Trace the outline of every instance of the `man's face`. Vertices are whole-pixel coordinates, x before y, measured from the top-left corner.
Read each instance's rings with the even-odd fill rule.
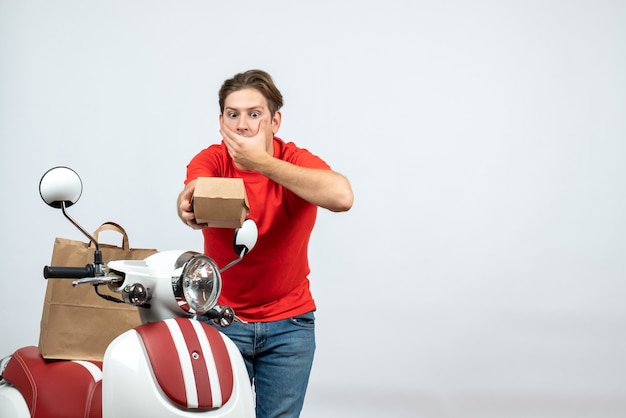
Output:
[[[247,88],[230,93],[225,99],[223,113],[220,117],[220,122],[240,135],[246,137],[250,137],[256,135],[259,130],[259,126],[262,120],[266,121],[264,129],[270,142],[280,125],[280,112],[276,112],[274,116],[272,116],[266,99],[257,89]]]

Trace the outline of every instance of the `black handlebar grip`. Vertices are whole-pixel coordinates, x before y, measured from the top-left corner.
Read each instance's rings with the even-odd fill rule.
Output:
[[[62,278],[71,279],[77,279],[89,277],[93,277],[95,272],[94,265],[89,264],[84,267],[65,267],[49,266],[45,266],[43,272],[44,278],[49,279],[64,279]]]

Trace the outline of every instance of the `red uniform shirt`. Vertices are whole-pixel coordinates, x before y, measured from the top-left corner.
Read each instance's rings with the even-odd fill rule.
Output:
[[[315,304],[309,289],[308,241],[317,216],[317,207],[257,172],[240,170],[234,164],[223,142],[204,149],[193,158],[187,167],[187,183],[199,177],[243,178],[250,208],[249,217],[257,223],[259,236],[256,246],[243,260],[222,274],[223,286],[219,303],[233,308],[238,316],[250,322],[273,321],[298,315],[315,309]],[[222,267],[237,257],[233,249],[233,229],[217,228],[203,228],[204,251]],[[274,157],[302,167],[322,169],[331,169],[325,162],[308,151],[274,137]]]

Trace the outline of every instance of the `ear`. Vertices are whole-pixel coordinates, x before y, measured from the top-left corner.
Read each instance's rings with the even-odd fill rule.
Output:
[[[276,134],[279,130],[282,118],[282,115],[280,111],[276,111],[273,117],[272,118],[272,130],[273,134]]]

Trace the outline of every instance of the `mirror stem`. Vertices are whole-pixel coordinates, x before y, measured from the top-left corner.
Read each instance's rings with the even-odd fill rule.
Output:
[[[228,264],[222,268],[220,269],[220,273],[224,272],[224,271],[233,266],[242,260],[242,259],[247,252],[247,248],[244,247],[241,252],[241,253],[238,258],[232,261]]]
[[[98,242],[94,239],[92,235],[90,234],[75,221],[72,219],[66,211],[66,201],[61,201],[61,207],[63,215],[77,228],[83,233],[96,248],[94,255],[94,262],[96,270],[96,276],[101,274],[102,270],[103,261],[102,260],[102,254]]]

